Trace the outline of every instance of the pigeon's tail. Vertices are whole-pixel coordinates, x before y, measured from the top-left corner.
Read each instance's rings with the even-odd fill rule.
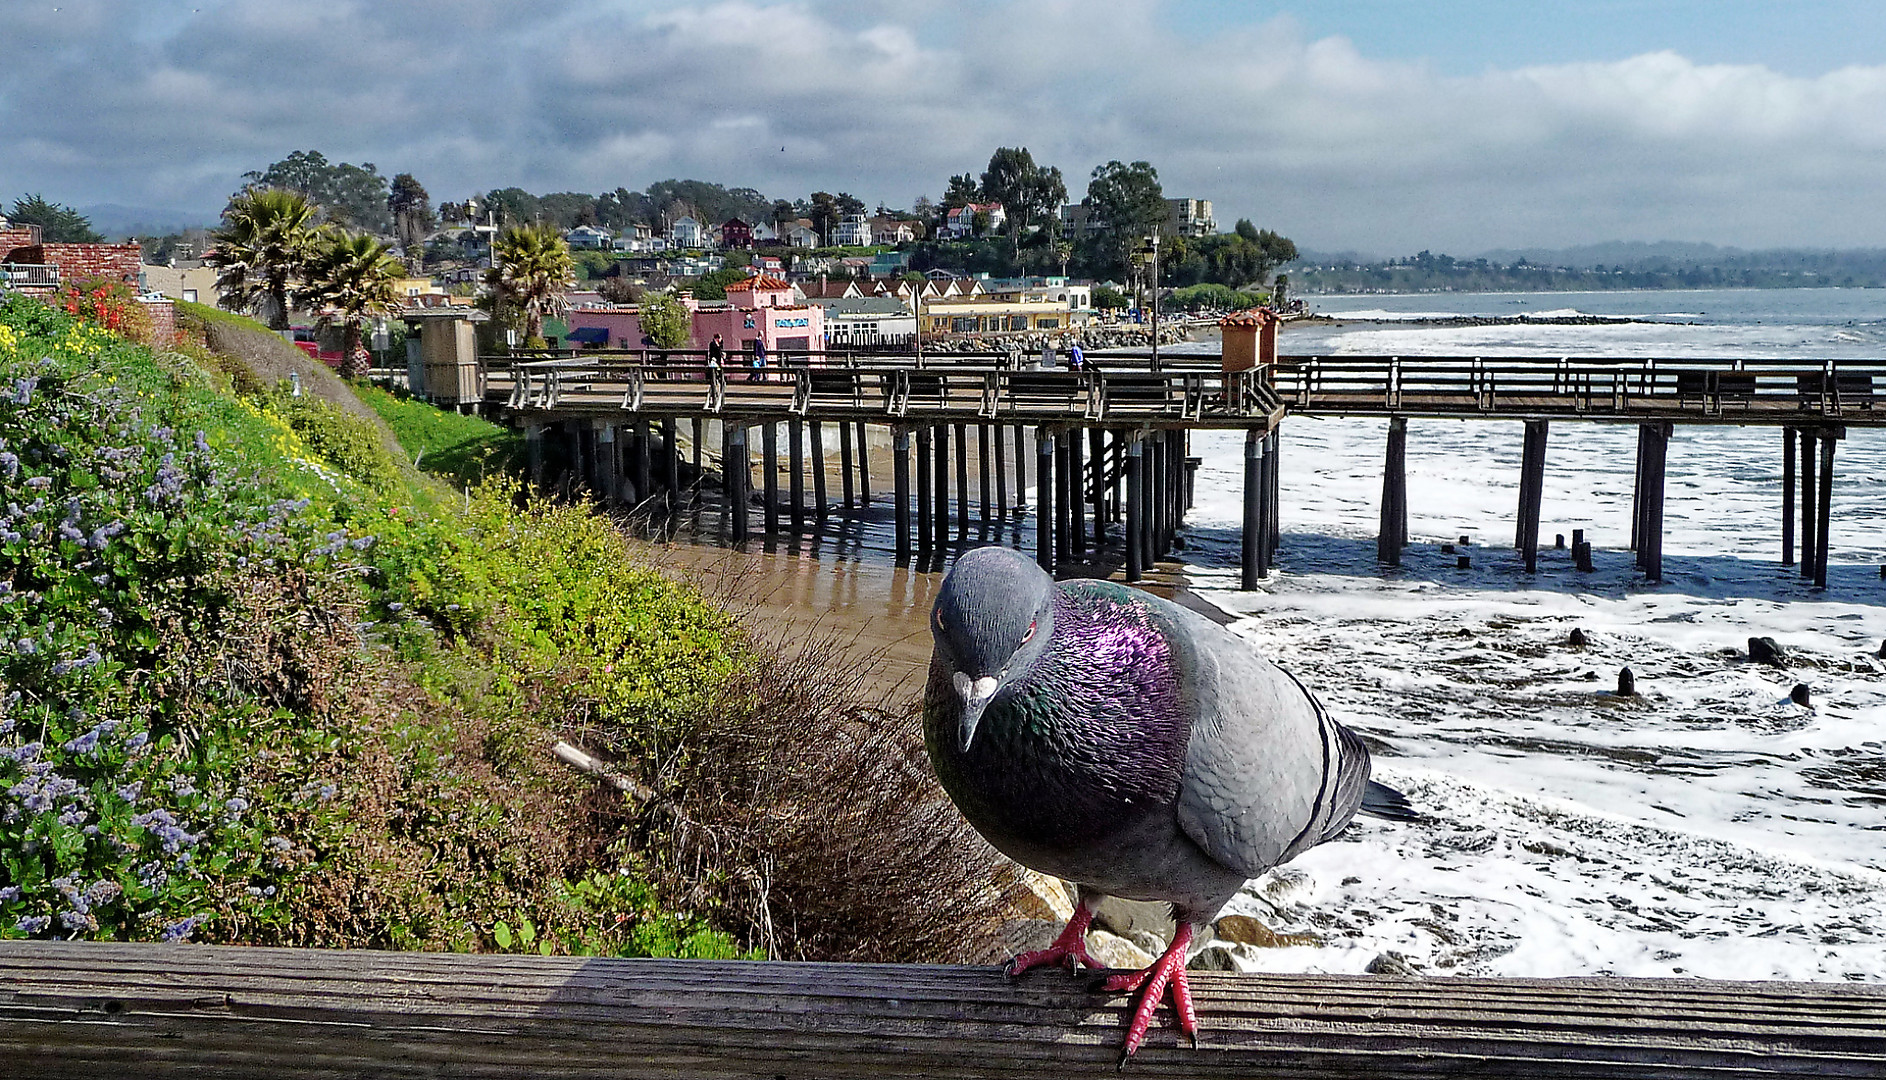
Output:
[[[1419,814],[1401,792],[1375,781],[1368,781],[1359,808],[1360,812],[1386,819],[1401,821],[1414,821],[1419,819]]]

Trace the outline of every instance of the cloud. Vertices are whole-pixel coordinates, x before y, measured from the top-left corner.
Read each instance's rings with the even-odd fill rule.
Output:
[[[738,0],[706,4],[557,0],[525,6],[493,0],[111,2],[18,0],[0,7],[0,39],[18,43],[0,77],[0,196],[39,190],[58,200],[216,209],[243,173],[302,148],[418,175],[438,199],[514,184],[535,190],[606,190],[685,175],[791,196],[825,188],[898,204],[941,189],[950,172],[979,171],[996,145],[1023,145],[1063,170],[1077,195],[1092,167],[1111,159],[1153,161],[1171,193],[1214,199],[1222,223],[1248,216],[1309,246],[1395,253],[1630,239],[1700,240],[1742,245],[1886,245],[1886,218],[1871,211],[1886,193],[1886,67],[1850,67],[1804,77],[1752,65],[1705,65],[1670,50],[1615,60],[1444,74],[1419,61],[1366,56],[1343,37],[1311,38],[1287,15],[1220,27],[1206,39],[1173,29],[1169,6],[1147,0],[1020,0],[946,9]]]

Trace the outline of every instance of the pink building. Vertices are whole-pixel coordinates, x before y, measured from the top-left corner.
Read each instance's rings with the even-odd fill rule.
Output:
[[[791,284],[768,275],[758,275],[728,288],[726,304],[702,304],[688,297],[681,301],[694,313],[691,339],[683,348],[703,351],[718,332],[729,354],[750,353],[753,340],[764,340],[769,357],[824,348],[823,309],[795,302]],[[642,334],[637,307],[620,305],[571,309],[566,316],[572,341],[603,347],[632,349],[641,347]]]

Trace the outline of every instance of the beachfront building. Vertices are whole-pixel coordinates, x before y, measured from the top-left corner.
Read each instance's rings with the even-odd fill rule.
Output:
[[[685,296],[679,299],[692,313],[691,339],[681,348],[701,350],[719,333],[729,353],[751,352],[755,340],[764,341],[770,356],[821,348],[825,337],[824,313],[820,308],[800,302],[789,282],[767,275],[757,275],[727,288],[728,299],[723,303],[702,303]],[[570,310],[564,319],[570,327],[569,340],[594,347],[643,348],[637,305],[597,305]]]
[[[920,318],[925,339],[955,336],[984,336],[994,334],[1065,331],[1072,326],[1074,313],[1064,307],[1039,301],[1004,301],[986,297],[929,300],[922,305]]]
[[[900,345],[910,342],[915,334],[916,318],[905,304],[895,296],[856,296],[852,297],[812,300],[824,313],[824,339],[828,347],[837,348]]]
[[[989,280],[982,283],[990,298],[1013,302],[1046,303],[1058,305],[1072,312],[1088,312],[1092,310],[1092,285],[1072,284],[1064,276]]]

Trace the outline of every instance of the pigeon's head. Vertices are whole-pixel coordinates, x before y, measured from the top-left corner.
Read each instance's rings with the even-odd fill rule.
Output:
[[[987,547],[970,550],[958,560],[938,590],[931,621],[937,656],[947,664],[952,683],[961,703],[960,748],[967,751],[984,711],[1005,686],[1020,677],[1046,648],[1051,633],[1053,578],[1024,555],[1006,547]]]

